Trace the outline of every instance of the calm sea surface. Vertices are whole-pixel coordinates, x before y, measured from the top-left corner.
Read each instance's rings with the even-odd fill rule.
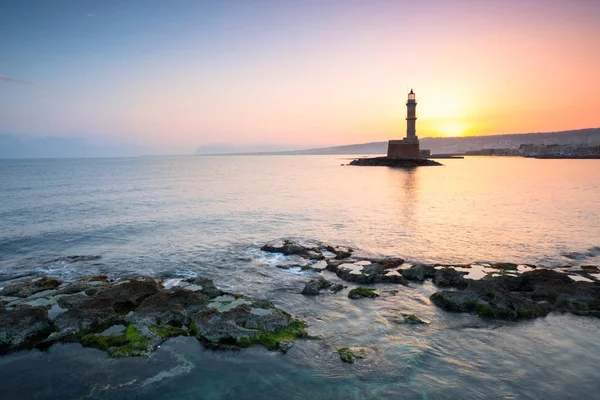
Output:
[[[459,263],[478,261],[530,263],[551,267],[600,263],[600,160],[541,160],[517,158],[468,158],[464,160],[440,160],[445,166],[409,170],[344,166],[352,156],[250,156],[246,157],[181,157],[114,159],[0,160],[0,281],[22,276],[43,274],[66,280],[102,273],[116,278],[132,275],[171,277],[208,276],[222,289],[270,299],[280,307],[309,323],[309,332],[322,340],[299,341],[285,356],[256,347],[237,352],[206,350],[192,338],[176,338],[164,344],[151,358],[109,359],[104,353],[72,344],[53,346],[48,352],[26,351],[0,357],[1,398],[253,399],[484,398],[533,399],[600,398],[600,320],[557,314],[532,321],[508,323],[442,312],[427,299],[436,290],[432,284],[412,284],[398,293],[370,301],[350,301],[344,294],[303,297],[300,289],[315,273],[279,269],[274,266],[285,258],[260,252],[263,242],[283,238],[306,239],[351,246],[366,254],[405,257],[408,261]],[[334,348],[342,346],[362,346],[373,350],[373,355],[361,364],[342,364]],[[432,322],[426,326],[398,325],[389,321],[400,312],[414,313]],[[96,260],[71,262],[66,257],[76,255],[101,256]],[[393,285],[380,284],[380,289],[399,289]]]

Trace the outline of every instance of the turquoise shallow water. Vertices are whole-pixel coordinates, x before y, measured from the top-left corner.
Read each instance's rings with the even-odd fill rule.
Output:
[[[260,252],[261,243],[286,236],[352,246],[369,255],[398,255],[416,262],[444,262],[501,261],[534,263],[549,266],[600,264],[600,224],[596,218],[600,205],[600,163],[595,160],[538,160],[515,158],[468,158],[464,160],[443,160],[446,165],[409,171],[375,167],[349,167],[344,156],[275,156],[271,157],[175,157],[130,159],[0,160],[0,278],[4,280],[24,275],[45,274],[68,280],[101,273],[116,277],[139,274],[168,277],[209,276],[223,289],[266,298],[309,323],[309,332],[321,339],[300,341],[285,356],[256,347],[239,352],[206,350],[192,338],[177,338],[166,343],[150,358],[114,360],[99,351],[74,345],[57,345],[45,352],[33,351],[14,353],[0,359],[3,398],[178,398],[185,399],[322,398],[599,398],[600,388],[596,367],[600,361],[599,320],[556,314],[533,321],[508,323],[446,313],[431,305],[427,297],[436,289],[430,284],[411,286],[373,301],[350,301],[343,293],[312,298],[299,294],[304,284],[315,273],[279,270],[275,266],[283,257]],[[340,346],[361,346],[370,349],[370,358],[354,365],[342,364],[334,349]],[[392,321],[402,312],[414,313],[432,322],[426,326],[398,325]],[[73,262],[65,257],[73,255],[101,256],[96,260]],[[378,284],[381,291],[399,287]]]

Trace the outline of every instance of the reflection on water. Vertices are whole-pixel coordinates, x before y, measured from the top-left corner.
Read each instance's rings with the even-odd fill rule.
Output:
[[[419,181],[419,168],[409,169],[401,169],[385,168],[388,175],[388,186],[392,189],[389,193],[397,198],[391,198],[391,202],[395,200],[396,210],[394,218],[402,229],[408,233],[415,230],[418,223],[417,219],[418,215],[416,209],[419,203],[419,191],[418,187]]]
[[[277,269],[278,255],[260,253],[260,244],[279,237],[300,237],[356,247],[366,253],[404,256],[414,263],[431,261],[451,263],[497,261],[557,265],[600,264],[600,226],[594,217],[600,208],[600,164],[595,160],[542,160],[511,158],[468,158],[464,160],[444,160],[445,166],[400,171],[383,167],[342,167],[335,156],[275,157],[191,157],[144,159],[52,160],[0,161],[0,277],[4,279],[27,274],[47,274],[65,279],[98,274],[122,276],[143,274],[176,278],[201,274],[211,278],[225,290],[263,297],[309,323],[309,333],[321,339],[298,342],[286,356],[257,347],[238,352],[204,350],[194,339],[180,338],[167,342],[152,358],[115,360],[94,349],[82,349],[77,345],[56,345],[48,353],[22,352],[0,357],[3,398],[170,398],[174,399],[333,398],[593,398],[600,388],[595,371],[600,358],[596,337],[599,320],[554,314],[531,322],[505,323],[443,312],[429,303],[433,284],[403,286],[378,284],[381,298],[352,301],[345,296],[352,286],[337,295],[301,296],[302,287],[316,273]],[[341,346],[368,347],[371,357],[354,365],[341,363],[335,349]],[[401,313],[414,313],[431,324],[423,326],[398,324]],[[100,256],[86,259],[64,258],[74,255]],[[339,283],[338,277],[325,271],[326,278]]]

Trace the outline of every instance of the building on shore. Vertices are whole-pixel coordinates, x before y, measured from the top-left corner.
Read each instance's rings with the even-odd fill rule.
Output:
[[[408,95],[408,99],[406,104],[407,108],[407,117],[406,115],[407,126],[406,137],[401,140],[389,140],[388,147],[387,158],[392,159],[416,159],[421,158],[421,154],[418,136],[416,134],[416,107],[417,103],[412,88]]]
[[[527,143],[519,146],[518,151],[520,155],[527,156],[581,156],[600,155],[600,145],[592,146],[584,144],[566,143],[568,144],[535,144]]]

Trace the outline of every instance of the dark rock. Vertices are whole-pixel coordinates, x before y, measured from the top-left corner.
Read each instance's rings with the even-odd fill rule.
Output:
[[[148,278],[138,278],[136,279],[132,278],[125,281],[103,288],[96,293],[94,297],[100,300],[105,299],[112,301],[112,307],[115,312],[126,313],[134,309],[140,304],[143,299],[160,291],[160,286],[155,280]]]
[[[490,265],[490,268],[501,269],[507,271],[516,271],[518,268],[517,264],[511,263],[495,263]]]
[[[328,288],[334,285],[329,281],[324,278],[314,279],[309,281],[305,286],[301,293],[305,295],[316,295],[320,294],[320,290]]]
[[[413,314],[402,314],[404,318],[403,321],[406,324],[428,324],[427,322],[418,317]]]
[[[201,292],[193,292],[179,288],[175,288],[170,290],[157,293],[146,298],[135,311],[134,315],[130,320],[158,326],[163,325],[180,326],[189,324],[189,314],[205,308],[211,299]]]
[[[103,279],[87,278],[67,285],[60,290],[51,290],[34,298],[21,299],[12,297],[3,297],[11,307],[7,307],[0,301],[0,352],[51,344],[56,341],[76,342],[103,350],[113,357],[148,355],[169,337],[192,334],[209,346],[229,346],[242,347],[258,344],[285,352],[292,346],[296,338],[307,336],[304,322],[295,319],[265,299],[254,299],[239,295],[225,293],[217,288],[210,279],[196,278],[183,281],[184,285],[166,289],[154,278],[139,277],[111,283]],[[42,278],[16,282],[8,286],[10,293],[24,294],[36,291],[50,281],[54,287],[58,284],[49,278]],[[31,307],[24,302],[42,304],[44,307]]]
[[[33,294],[43,291],[56,288],[62,284],[62,281],[47,277],[37,277],[12,283],[3,288],[0,295],[4,296],[27,297],[31,296]]]
[[[335,285],[331,286],[329,290],[333,293],[337,293],[347,287],[341,284],[333,284]]]
[[[73,255],[69,256],[61,257],[51,260],[50,262],[69,262],[88,261],[93,261],[101,259],[102,257],[98,255]]]
[[[396,270],[392,270],[394,271],[389,271],[385,272],[382,276],[382,281],[385,282],[400,284],[404,285],[408,285],[408,281],[402,276],[402,271]]]
[[[320,291],[324,289],[329,289],[330,292],[335,293],[339,292],[345,288],[345,286],[341,284],[334,284],[323,277],[318,279],[314,279],[309,281],[305,286],[301,294],[308,295],[316,295],[320,294]]]
[[[61,297],[58,301],[59,306],[67,311],[60,314],[56,317],[54,323],[58,330],[56,335],[56,339],[60,339],[70,337],[80,332],[85,332],[89,330],[104,329],[116,324],[123,322],[123,317],[120,317],[114,309],[114,301],[109,298],[98,298],[91,296],[78,294],[74,295]]]
[[[372,158],[364,158],[356,159],[350,162],[349,165],[362,166],[382,166],[402,168],[413,168],[419,166],[438,166],[443,165],[435,161],[428,159],[390,159],[386,157],[376,157]]]
[[[402,275],[404,278],[410,281],[417,281],[422,282],[426,279],[432,279],[435,277],[436,271],[435,267],[432,265],[421,264],[417,264],[407,269],[403,270]]]
[[[203,294],[209,297],[209,298],[213,298],[224,294],[224,292],[217,288],[212,280],[207,278],[201,277],[197,277],[195,278],[187,279],[186,282],[194,285],[198,285],[203,288],[199,291]]]
[[[191,316],[191,330],[197,338],[216,347],[227,346],[235,346],[244,347],[254,344],[261,344],[272,350],[287,351],[296,338],[306,336],[305,326],[303,322],[294,319],[288,314],[281,310],[272,307],[267,309],[258,307],[248,298],[239,298],[236,307],[210,308],[196,313]]]
[[[348,294],[348,298],[352,299],[369,298],[374,298],[379,297],[379,294],[373,289],[361,287],[357,287],[359,288],[352,289]]]
[[[599,272],[600,272],[600,270],[597,266],[591,265],[582,265],[581,268],[583,271],[588,272],[594,273]]]
[[[322,254],[321,250],[316,247],[307,247],[299,243],[289,240],[284,240],[286,241],[275,243],[268,243],[262,246],[261,249],[262,251],[274,253],[280,253],[286,255],[298,255],[305,258],[314,260],[318,260],[326,258]]]
[[[566,274],[546,269],[539,269],[532,271],[526,272],[518,276],[502,276],[489,279],[470,281],[464,290],[452,291],[445,290],[434,293],[430,299],[437,305],[448,311],[463,312],[474,312],[481,316],[491,317],[514,320],[524,318],[533,318],[545,315],[554,310],[561,311],[567,311],[580,315],[600,316],[600,284],[588,282],[576,282],[570,279]]]
[[[53,332],[54,328],[48,317],[48,310],[44,307],[31,307],[24,305],[16,307],[12,310],[0,309],[0,353],[4,353],[11,350],[26,348],[31,348],[39,345]]]
[[[442,268],[435,271],[433,279],[432,277],[432,281],[436,286],[445,287],[449,287],[466,288],[468,284],[464,277],[468,272],[459,272],[452,268]]]
[[[330,252],[335,254],[337,260],[342,260],[351,257],[352,253],[353,253],[353,249],[351,248],[335,247],[330,245],[325,247],[326,250]]]
[[[347,363],[352,364],[354,363],[356,359],[363,359],[367,357],[367,353],[366,349],[362,348],[352,347],[353,348],[347,347],[342,347],[337,349],[339,355],[341,360]]]

